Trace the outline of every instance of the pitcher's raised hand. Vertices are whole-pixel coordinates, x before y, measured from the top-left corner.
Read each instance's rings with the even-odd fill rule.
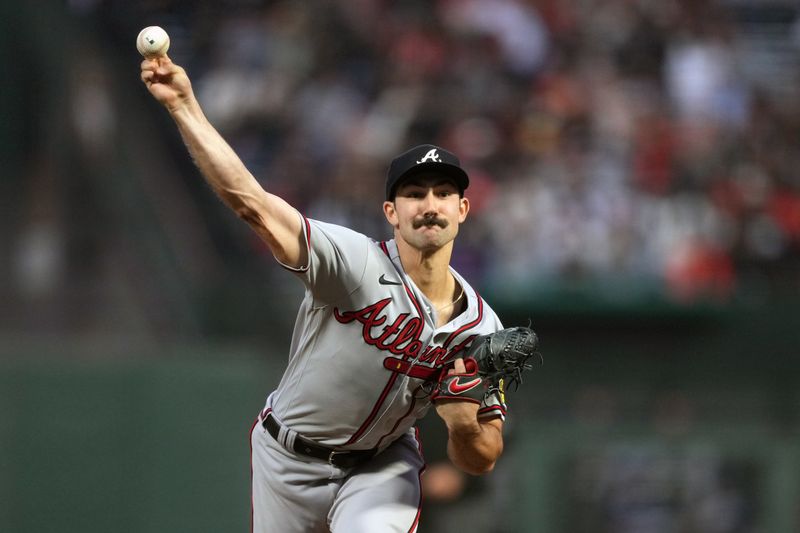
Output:
[[[184,69],[172,62],[167,54],[156,58],[144,59],[141,64],[141,79],[155,99],[172,112],[183,106],[194,98],[191,83]]]

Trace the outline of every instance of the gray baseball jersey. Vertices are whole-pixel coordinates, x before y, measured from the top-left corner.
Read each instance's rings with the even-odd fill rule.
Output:
[[[296,321],[287,370],[271,399],[271,407],[282,422],[304,436],[323,444],[354,449],[382,448],[407,431],[431,406],[422,384],[435,378],[445,364],[451,361],[477,336],[503,329],[499,319],[486,303],[458,273],[450,269],[467,297],[467,309],[441,328],[436,327],[435,311],[426,297],[403,271],[395,241],[376,242],[361,234],[340,226],[304,219],[309,256],[307,267],[296,271],[308,288]],[[504,415],[500,402],[482,406],[481,416]]]
[[[476,336],[503,329],[501,323],[489,306],[457,272],[450,270],[465,292],[466,310],[440,328],[432,304],[404,272],[395,241],[378,242],[344,227],[302,218],[309,260],[303,268],[292,269],[306,286],[292,338],[288,366],[276,390],[270,396],[251,433],[253,480],[253,530],[258,531],[306,532],[311,531],[355,532],[416,531],[421,497],[419,478],[425,464],[412,426],[432,405],[425,384],[437,378],[443,368],[460,354]],[[350,470],[295,453],[295,440],[303,438],[341,450],[380,450],[369,460]],[[505,417],[504,405],[496,395],[479,407],[479,418]],[[272,438],[266,431],[269,418],[281,425]]]

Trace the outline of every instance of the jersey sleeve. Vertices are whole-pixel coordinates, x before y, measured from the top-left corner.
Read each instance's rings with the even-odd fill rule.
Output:
[[[362,234],[341,226],[309,219],[300,215],[303,219],[303,233],[308,252],[306,264],[298,268],[284,267],[298,275],[319,302],[332,302],[353,291],[361,284],[367,264],[371,242],[369,238]]]

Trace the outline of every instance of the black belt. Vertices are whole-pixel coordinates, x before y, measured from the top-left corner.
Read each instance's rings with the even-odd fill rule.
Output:
[[[374,456],[376,453],[376,449],[366,450],[337,450],[333,448],[319,444],[301,436],[297,435],[294,440],[293,451],[299,454],[323,460],[337,467],[345,469],[354,467]],[[280,443],[278,438],[281,427],[270,411],[264,418],[262,424],[276,441]]]

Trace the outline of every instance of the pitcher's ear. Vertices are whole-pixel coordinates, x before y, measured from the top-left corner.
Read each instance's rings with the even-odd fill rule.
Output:
[[[384,215],[389,223],[394,227],[397,227],[398,221],[394,202],[390,201],[384,201],[383,206]]]
[[[467,197],[463,197],[459,199],[459,222],[462,223],[465,221],[470,208],[470,203]]]

